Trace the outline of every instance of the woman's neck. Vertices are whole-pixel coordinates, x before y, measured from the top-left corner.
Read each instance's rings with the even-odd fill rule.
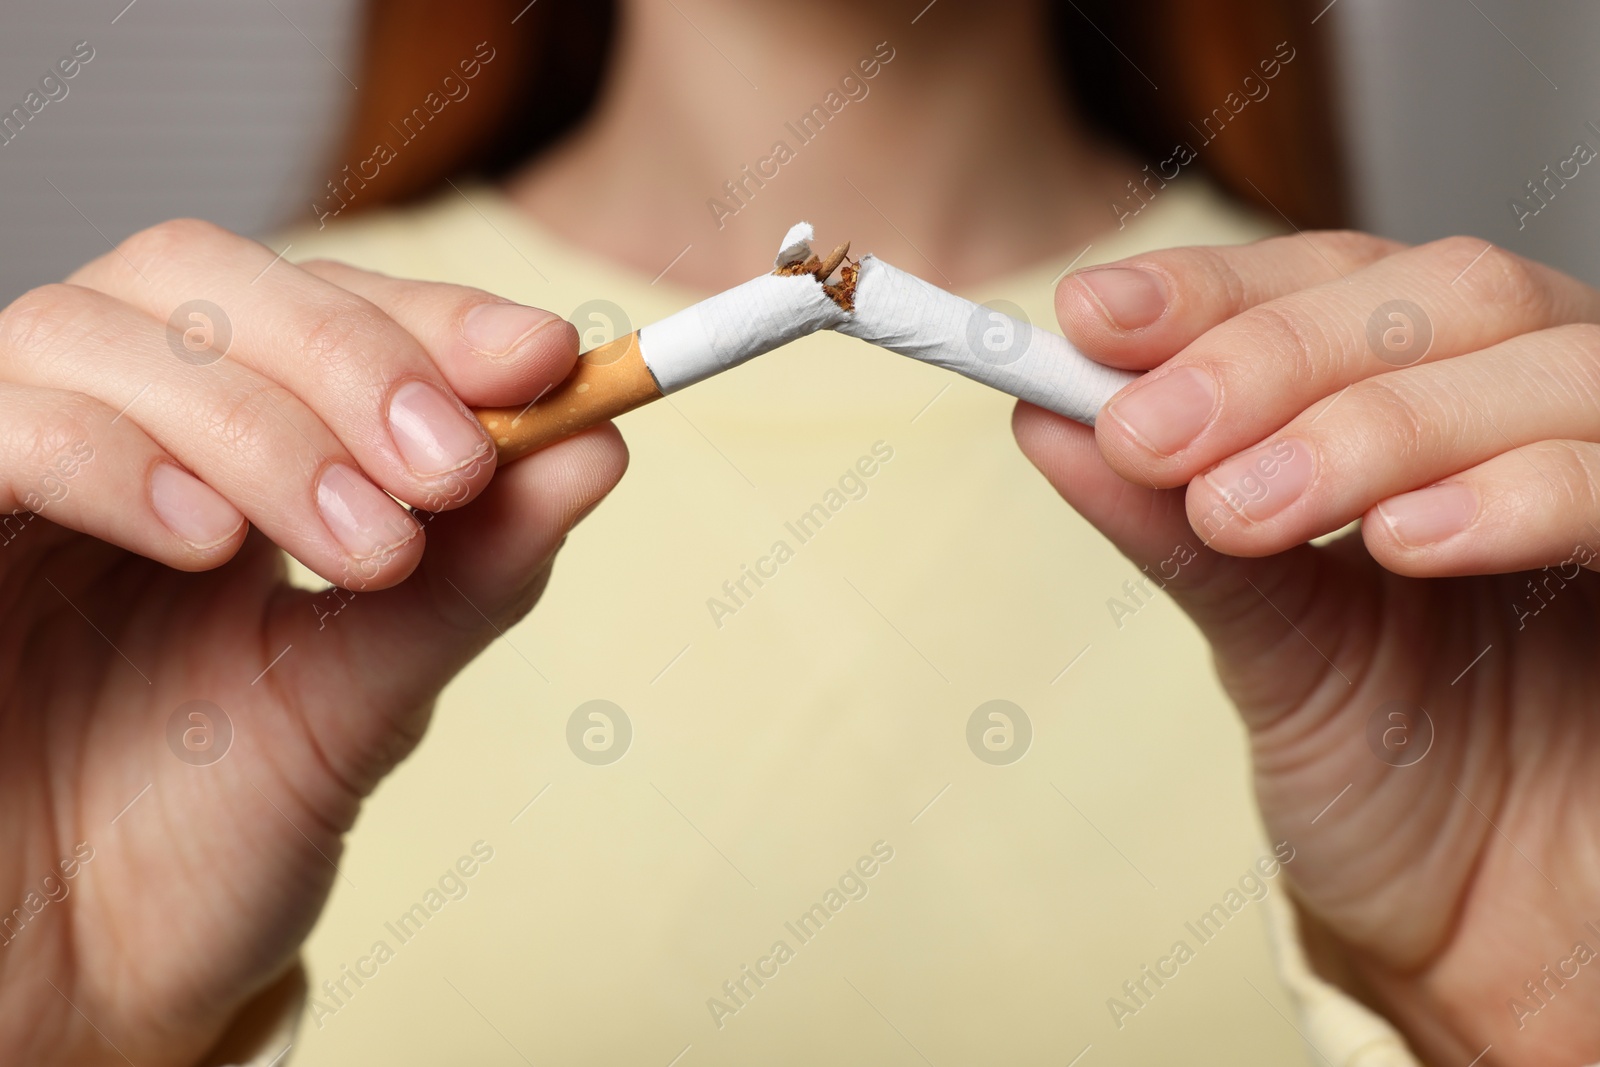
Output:
[[[668,281],[708,290],[741,281],[769,261],[784,230],[798,218],[812,220],[824,245],[850,238],[857,253],[872,251],[945,285],[967,285],[1086,245],[1112,221],[1108,206],[1134,168],[1074,122],[1064,103],[1039,4],[1008,0],[984,6],[937,2],[920,13],[888,12],[889,3],[836,0],[800,4],[747,0],[624,0],[617,51],[600,102],[580,130],[513,179],[511,196],[545,226],[570,241],[652,277],[671,265]]]

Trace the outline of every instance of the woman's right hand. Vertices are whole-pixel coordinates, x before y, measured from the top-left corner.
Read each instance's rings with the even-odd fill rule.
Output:
[[[535,603],[564,534],[621,478],[627,454],[614,427],[600,427],[496,472],[493,445],[465,405],[523,404],[566,376],[577,356],[576,332],[554,315],[462,287],[399,280],[331,262],[283,263],[266,248],[202,222],[172,221],[141,232],[62,283],[32,291],[0,312],[0,711],[0,1062],[194,1064],[243,1005],[287,972],[336,878],[340,844],[364,796],[418,741],[444,682]],[[321,594],[290,587],[280,547],[337,586]]]

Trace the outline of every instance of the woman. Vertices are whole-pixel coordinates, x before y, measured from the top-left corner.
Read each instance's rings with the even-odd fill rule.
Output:
[[[1223,79],[1201,24],[1097,25],[1118,44],[1074,68],[1080,106],[1104,101],[1095,74],[1198,86],[1192,154],[1115,147],[1062,105],[1045,4],[764,6],[627,0],[598,99],[569,137],[492,188],[462,184],[405,213],[351,217],[484,137],[531,11],[470,6],[442,21],[379,17],[375,39],[459,45],[388,112],[392,134],[359,128],[288,256],[194,222],[162,225],[4,311],[6,471],[17,519],[7,528],[6,775],[13,898],[0,1031],[14,1062],[271,1063],[302,994],[295,955],[335,882],[343,886],[314,948],[300,1062],[576,1060],[1156,1061],[1203,1043],[1229,1060],[1281,1062],[1301,1031],[1330,1063],[1409,1062],[1396,1032],[1427,1062],[1564,1063],[1600,1055],[1583,953],[1595,896],[1583,779],[1589,612],[1596,295],[1582,284],[1465,239],[1408,250],[1367,236],[1314,233],[1237,246],[1270,229],[1171,167],[1226,174],[1252,122],[1279,123],[1316,41],[1305,12]],[[628,418],[635,470],[548,569],[569,528],[620,479],[627,453],[608,426],[497,471],[465,405],[524,403],[568,373],[584,330],[640,325],[763,268],[782,229],[800,215],[949,287],[1040,306],[1059,271],[1094,261],[1055,290],[1061,328],[1098,359],[1157,372],[1119,396],[1091,431],[1022,407],[1015,436],[1080,520],[1019,461],[998,395],[837,337],[816,337]],[[373,804],[368,833],[340,853],[361,801],[420,738],[440,688],[494,641],[446,697],[426,749]],[[1309,221],[1307,182],[1257,166],[1256,195]],[[1251,827],[1229,701],[1244,718],[1266,836]],[[1259,925],[1271,913],[1294,1002],[1270,984]],[[293,589],[275,545],[341,591]],[[1363,516],[1362,530],[1318,549],[1303,543]],[[1177,46],[1122,55],[1136,33]],[[399,53],[374,53],[372,94]],[[825,109],[803,141],[787,124]],[[1202,636],[1227,693],[1205,673]]]

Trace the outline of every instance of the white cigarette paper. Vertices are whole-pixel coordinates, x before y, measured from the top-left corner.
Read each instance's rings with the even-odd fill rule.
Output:
[[[1097,412],[1113,395],[1139,375],[1093,362],[1061,336],[993,308],[961,298],[869,255],[862,259],[854,298],[855,310],[836,330],[921,361],[940,366],[1074,420],[1093,426]]]
[[[640,331],[640,353],[663,394],[669,394],[820,329],[832,329],[918,360],[940,366],[1090,426],[1103,403],[1138,375],[1095,363],[1059,335],[988,306],[968,301],[869,255],[860,261],[851,310],[843,309],[811,274],[766,274],[696,304]],[[812,255],[813,227],[802,221],[786,233],[775,262],[780,268],[807,261]]]
[[[640,352],[664,396],[799,338],[841,323],[848,314],[828,297],[817,280],[810,276],[765,274],[703,301],[640,330]]]

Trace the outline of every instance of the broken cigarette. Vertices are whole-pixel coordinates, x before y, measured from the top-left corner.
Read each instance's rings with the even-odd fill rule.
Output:
[[[831,329],[950,370],[1090,426],[1101,405],[1138,375],[1095,363],[1060,336],[990,307],[960,298],[868,254],[857,264],[847,262],[847,244],[821,259],[811,251],[812,226],[800,222],[785,236],[774,270],[584,354],[569,378],[524,408],[479,409],[475,413],[495,440],[500,462],[508,462],[821,329]],[[837,269],[839,282],[828,281]]]
[[[585,353],[567,379],[524,408],[481,408],[474,412],[493,438],[503,464],[735,366],[796,339],[837,324],[846,313],[824,287],[825,275],[790,269],[798,261],[787,244],[778,257],[778,269],[716,295],[642,329]],[[809,229],[805,253],[809,258]]]

